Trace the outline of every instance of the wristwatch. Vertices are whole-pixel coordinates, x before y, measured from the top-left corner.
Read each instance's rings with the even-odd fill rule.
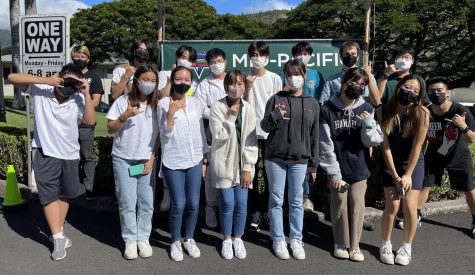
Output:
[[[468,133],[469,129],[469,128],[467,125],[463,130],[459,130],[462,131],[460,132],[465,134]]]

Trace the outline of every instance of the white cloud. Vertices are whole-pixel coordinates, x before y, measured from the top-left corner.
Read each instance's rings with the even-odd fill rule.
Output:
[[[38,14],[73,14],[79,9],[88,8],[89,6],[79,1],[75,0],[37,0],[37,6]],[[9,4],[9,0],[0,0],[0,29],[10,29],[10,21]],[[23,16],[24,12],[24,1],[20,0],[20,12]]]
[[[266,0],[264,1],[254,1],[248,6],[243,8],[243,12],[246,13],[255,13],[263,11],[276,10],[289,10],[295,7],[296,6],[291,5],[285,1],[281,0]]]

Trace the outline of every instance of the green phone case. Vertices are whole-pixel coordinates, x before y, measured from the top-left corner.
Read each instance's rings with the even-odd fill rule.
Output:
[[[141,175],[143,173],[144,169],[144,164],[138,164],[129,167],[129,174],[132,178],[134,176]]]

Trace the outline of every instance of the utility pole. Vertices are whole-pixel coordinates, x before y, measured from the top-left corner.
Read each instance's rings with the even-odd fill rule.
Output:
[[[6,112],[4,98],[4,84],[3,67],[2,56],[1,58],[2,53],[1,46],[1,41],[0,44],[0,122],[5,122],[6,124]]]
[[[365,35],[364,39],[363,56],[363,65],[368,65],[369,63],[369,50],[370,30],[371,10],[371,0],[367,0],[366,4],[365,21]]]
[[[164,11],[165,9],[164,4],[164,0],[158,0],[158,41],[157,39],[158,45],[158,60],[157,64],[159,68],[159,70],[162,70],[162,61],[161,57],[162,53],[162,45],[165,35],[165,24]]]

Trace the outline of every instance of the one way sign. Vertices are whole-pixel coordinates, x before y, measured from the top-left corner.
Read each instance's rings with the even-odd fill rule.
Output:
[[[39,76],[44,76],[48,77],[59,71],[68,61],[69,37],[69,16],[65,15],[35,15],[33,16],[25,16],[21,17],[20,33],[21,49],[21,60],[23,72]]]

